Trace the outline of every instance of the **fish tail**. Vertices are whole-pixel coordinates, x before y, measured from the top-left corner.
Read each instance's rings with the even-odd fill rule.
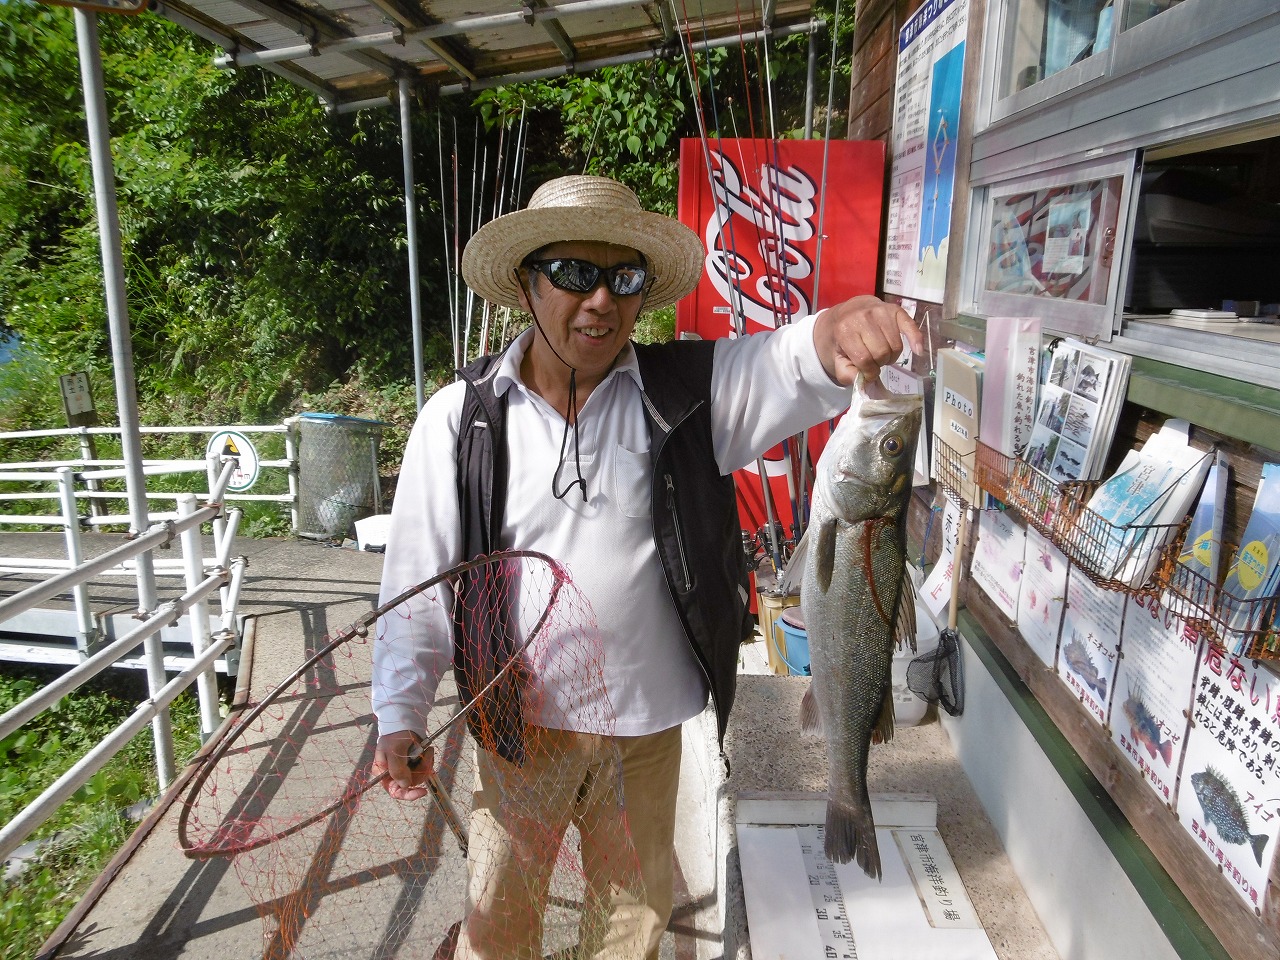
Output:
[[[1173,745],[1171,741],[1165,741],[1159,746],[1160,754],[1166,765],[1171,766],[1173,754]]]
[[[848,863],[854,859],[868,876],[879,880],[881,876],[881,864],[873,819],[869,801],[856,807],[849,807],[828,798],[826,813],[824,852],[833,863]]]
[[[1267,834],[1250,835],[1250,841],[1258,866],[1262,865],[1264,851],[1270,839]],[[828,824],[830,821],[830,802],[828,805]]]

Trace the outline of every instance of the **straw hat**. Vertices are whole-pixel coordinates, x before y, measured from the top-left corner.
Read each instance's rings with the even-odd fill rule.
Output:
[[[610,178],[574,175],[548,181],[535,191],[525,208],[499,217],[482,226],[467,244],[461,261],[464,280],[473,291],[496,305],[520,308],[519,291],[513,270],[532,252],[553,242],[599,242],[635,248],[645,255],[654,281],[644,305],[646,310],[667,306],[695,288],[703,268],[704,252],[701,240],[695,232],[676,219],[644,210],[632,189]]]

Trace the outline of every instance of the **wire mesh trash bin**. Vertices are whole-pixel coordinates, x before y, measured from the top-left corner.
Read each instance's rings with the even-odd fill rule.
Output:
[[[355,521],[382,511],[377,462],[383,422],[327,413],[306,413],[298,418],[299,440],[299,511],[298,536],[331,541],[349,536]]]

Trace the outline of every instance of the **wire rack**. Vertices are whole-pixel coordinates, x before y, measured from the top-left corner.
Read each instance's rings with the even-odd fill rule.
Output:
[[[1113,524],[1086,505],[1098,484],[1094,482],[1056,483],[1024,461],[1004,454],[978,441],[974,467],[977,486],[1005,505],[1013,514],[1046,537],[1088,577],[1102,587],[1131,594],[1156,596],[1168,608],[1233,652],[1259,659],[1280,659],[1280,635],[1276,629],[1280,592],[1249,598],[1236,597],[1180,561],[1188,518],[1174,524]]]
[[[934,458],[934,480],[945,492],[963,510],[976,500],[977,489],[974,453],[963,454],[947,444],[935,435],[933,448]]]

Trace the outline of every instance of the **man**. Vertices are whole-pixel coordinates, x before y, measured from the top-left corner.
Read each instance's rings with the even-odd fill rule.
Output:
[[[732,473],[781,440],[845,409],[858,374],[870,381],[900,353],[903,335],[916,351],[923,347],[919,330],[904,310],[863,296],[767,334],[740,339],[640,347],[628,341],[641,309],[665,307],[694,289],[705,256],[700,238],[677,220],[642,210],[632,190],[610,179],[570,175],[541,186],[523,210],[497,218],[475,234],[463,256],[467,285],[492,303],[525,310],[535,321],[500,357],[481,360],[425,405],[407,447],[396,494],[382,586],[383,601],[463,560],[497,549],[536,549],[563,563],[593,608],[604,650],[604,678],[616,720],[611,736],[534,726],[478,754],[467,916],[457,947],[461,957],[540,957],[547,866],[531,863],[529,834],[537,825],[558,838],[572,821],[580,831],[588,904],[599,903],[605,922],[580,933],[584,955],[654,959],[672,908],[672,858],[681,725],[713,702],[722,740],[733,698],[739,645],[750,626]],[[389,771],[388,791],[404,800],[423,796],[431,759],[410,765],[441,671],[453,653],[448,629],[430,630],[425,613],[384,618],[376,646],[373,698],[380,729],[376,763]],[[502,796],[528,796],[537,776],[558,785],[541,790],[543,809],[515,815]],[[609,848],[632,844],[642,884],[630,884],[618,864],[632,861]],[[492,493],[496,520],[483,512]]]

